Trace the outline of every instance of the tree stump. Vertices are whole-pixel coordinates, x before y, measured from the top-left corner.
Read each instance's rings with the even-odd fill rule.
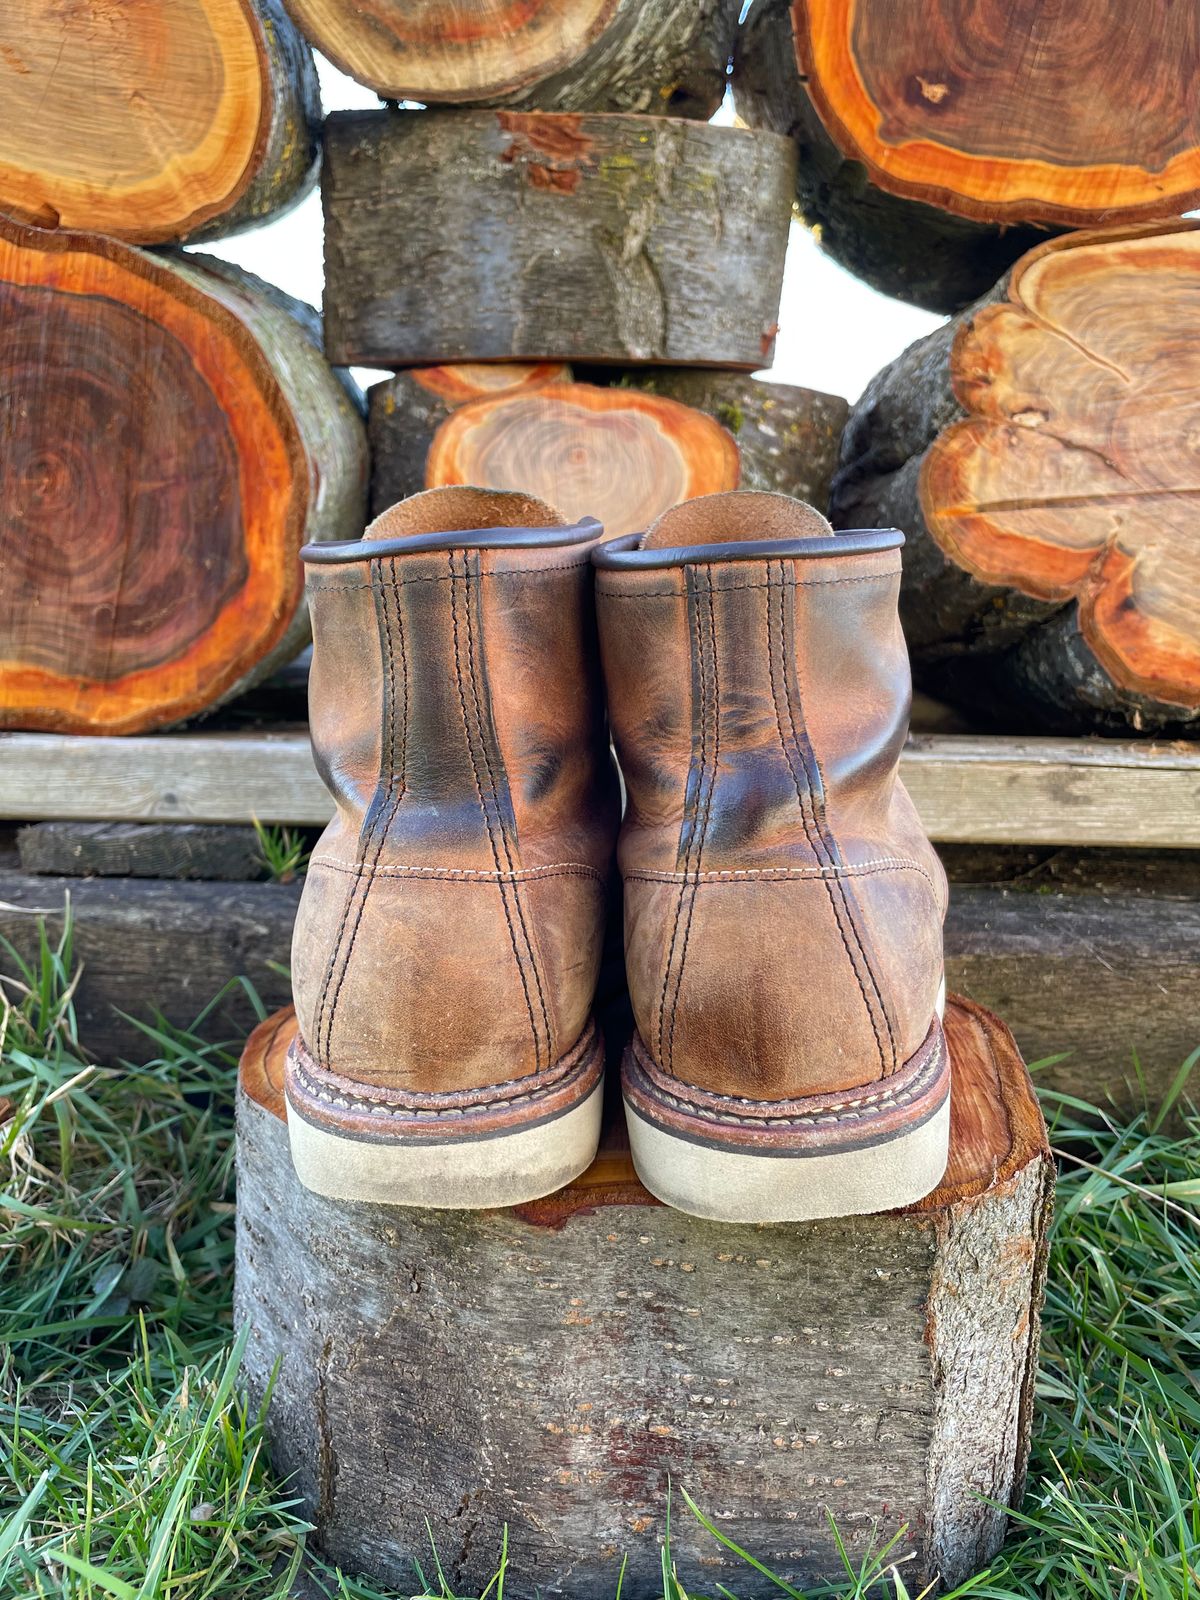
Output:
[[[1200,102],[1195,92],[1195,11],[1170,0],[1020,6],[1008,0],[938,0],[929,6],[899,6],[888,0],[756,0],[740,43],[733,79],[738,109],[749,123],[793,134],[802,149],[798,173],[800,208],[831,255],[879,289],[933,310],[953,312],[980,295],[1036,238],[1027,225],[1082,227],[1175,217],[1200,202]]]
[[[6,0],[0,20],[0,212],[34,225],[99,232],[134,243],[160,243],[223,233],[260,222],[301,197],[315,180],[321,112],[318,82],[311,54],[277,0],[76,0],[66,7],[41,0]]]
[[[119,734],[162,727],[223,703],[300,649],[309,635],[298,552],[302,543],[360,533],[365,512],[366,448],[361,418],[299,319],[282,309],[283,297],[237,269],[196,256],[156,257],[99,236],[40,231],[0,222],[0,309],[5,335],[0,356],[0,548],[0,638],[0,728]]]
[[[254,1032],[243,1057],[239,1103],[237,1316],[253,1325],[244,1368],[256,1399],[274,1386],[266,1424],[276,1468],[290,1477],[324,1548],[338,1562],[390,1584],[411,1584],[414,1557],[431,1566],[426,1520],[454,1593],[481,1593],[509,1528],[509,1583],[519,1594],[612,1593],[626,1554],[625,1593],[658,1593],[668,1480],[687,1489],[726,1533],[797,1585],[843,1577],[830,1515],[854,1560],[899,1531],[910,1593],[936,1577],[956,1583],[994,1555],[1024,1478],[1053,1168],[1033,1090],[1006,1029],[982,1009],[959,1000],[946,1011],[955,1075],[951,1163],[942,1186],[920,1206],[890,1214],[776,1228],[711,1224],[658,1205],[637,1182],[615,1123],[593,1168],[561,1194],[513,1211],[447,1213],[328,1201],[299,1187],[289,1157],[280,1075],[295,1017],[281,1012]],[[753,1596],[776,1591],[719,1547],[675,1501],[672,1549],[684,1585]]]
[[[769,363],[775,335],[794,174],[792,146],[777,135],[661,117],[390,110],[333,114],[325,125],[325,348],[335,362],[383,367],[489,361],[585,360],[607,364],[650,361],[753,369]]]
[[[994,718],[1059,731],[1192,733],[1200,726],[1200,487],[1200,343],[1193,334],[1200,305],[1200,228],[1183,223],[1062,236],[1027,255],[987,299],[907,351],[868,386],[845,432],[832,503],[837,527],[900,526],[908,534],[901,594],[902,615],[918,679],[941,696]]]
[[[496,5],[493,0],[427,0],[419,5],[388,0],[291,0],[291,8],[305,34],[339,67],[386,98],[431,104],[494,105],[553,111],[658,112],[707,120],[720,104],[742,0],[536,0],[518,7]]]
[[[571,382],[571,368],[562,362],[529,363],[466,364],[407,369],[373,386],[368,393],[368,432],[371,450],[371,516],[377,516],[399,500],[426,487],[425,468],[430,444],[439,427],[461,404],[507,392],[526,392],[553,383]]]

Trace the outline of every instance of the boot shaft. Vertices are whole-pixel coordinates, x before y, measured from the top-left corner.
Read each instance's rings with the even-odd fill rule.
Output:
[[[908,661],[896,611],[902,535],[884,530],[833,537],[823,520],[778,497],[743,493],[675,509],[647,537],[613,541],[597,550],[597,603],[611,722],[629,798],[618,851],[625,884],[627,967],[642,1044],[660,1071],[715,1093],[783,1098],[858,1087],[901,1071],[928,1034],[940,977],[944,877],[897,774],[911,696]],[[731,517],[741,537],[722,543],[721,530]]]
[[[311,547],[307,552],[307,589],[315,641],[309,691],[313,758],[338,807],[337,827],[342,834],[375,833],[380,860],[467,870],[496,868],[498,863],[535,867],[595,853],[596,814],[611,809],[613,780],[606,750],[604,703],[597,656],[590,551],[600,527],[589,521],[570,527],[476,529],[467,531],[404,532],[416,501],[407,501],[375,522],[371,537],[356,544]]]
[[[378,520],[360,544],[306,550],[314,639],[309,714],[316,762],[337,809],[312,857],[293,943],[293,983],[304,1044],[314,1066],[358,1082],[417,1092],[467,1091],[548,1071],[576,1045],[588,1023],[600,954],[606,883],[616,825],[616,783],[609,755],[595,641],[590,554],[598,524],[565,525],[541,502],[475,490],[440,490],[403,503]]]

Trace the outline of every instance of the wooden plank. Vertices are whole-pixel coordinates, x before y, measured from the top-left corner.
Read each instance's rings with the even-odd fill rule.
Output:
[[[36,954],[38,916],[44,916],[52,938],[61,930],[65,897],[69,892],[73,931],[73,958],[83,968],[75,999],[80,1038],[89,1059],[145,1061],[157,1053],[156,1047],[128,1017],[150,1020],[157,1011],[178,1027],[189,1027],[208,1003],[238,977],[247,976],[268,1008],[290,999],[290,984],[277,968],[289,960],[291,931],[300,894],[300,884],[187,882],[164,880],[104,879],[58,880],[0,872],[0,933],[27,961]],[[208,1041],[238,1040],[257,1018],[241,986],[229,990],[197,1031]]]
[[[930,835],[938,841],[1200,848],[1200,743],[1157,743],[938,735],[915,735],[903,757],[902,772]],[[195,732],[115,740],[35,734],[0,735],[0,817],[19,819],[151,820],[240,823],[253,820],[321,826],[330,817],[330,801],[314,769],[303,728],[272,732]]]
[[[1038,1085],[1125,1113],[1162,1104],[1185,1057],[1200,1043],[1196,1003],[1200,966],[1200,897],[1177,899],[1127,892],[1043,892],[954,883],[945,931],[947,986],[1000,1013],[1011,1028],[1025,1059],[1031,1063],[1062,1053],[1064,1058],[1034,1075]],[[1190,1088],[1196,1099],[1200,1072]]]
[[[195,880],[228,882],[261,880],[266,872],[255,830],[242,826],[177,823],[80,822],[63,820],[31,824],[18,830],[16,845],[22,871],[40,876],[101,877]]]

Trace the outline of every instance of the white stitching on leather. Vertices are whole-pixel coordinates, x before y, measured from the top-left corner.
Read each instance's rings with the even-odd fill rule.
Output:
[[[691,875],[690,881],[698,877],[700,882],[765,881],[795,879],[819,880],[863,876],[878,872],[907,871],[919,873],[937,894],[937,887],[931,875],[920,863],[905,858],[885,857],[839,867],[813,867],[710,870]],[[634,869],[624,873],[626,879],[675,883],[682,881],[684,874],[678,872]]]
[[[377,876],[446,879],[454,881],[517,882],[550,877],[567,876],[585,877],[603,882],[603,874],[587,864],[567,862],[500,872],[490,869],[468,869],[439,866],[383,865],[369,869]],[[310,868],[321,867],[344,873],[356,873],[357,866],[330,857],[314,856],[309,863]]]

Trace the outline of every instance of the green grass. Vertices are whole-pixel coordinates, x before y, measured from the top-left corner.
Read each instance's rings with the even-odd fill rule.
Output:
[[[311,852],[305,832],[286,825],[264,826],[255,818],[253,824],[255,830],[258,853],[264,869],[271,880],[283,883],[293,882],[306,871]]]
[[[0,953],[0,1093],[13,1105],[0,1137],[0,1595],[131,1600],[283,1600],[302,1562],[312,1592],[363,1600],[396,1600],[396,1594],[341,1575],[305,1552],[306,1524],[264,1460],[261,1423],[237,1389],[239,1346],[231,1323],[232,1233],[231,1115],[234,1054],[162,1025],[146,1028],[144,1061],[117,1071],[93,1067],[75,1029],[69,932],[24,968],[10,949]],[[1086,1126],[1086,1107],[1045,1097],[1062,1171],[1052,1245],[1036,1428],[1027,1497],[1002,1556],[955,1596],[1073,1600],[1181,1600],[1200,1595],[1200,1120],[1188,1111],[1186,1134],[1169,1134],[1156,1111],[1127,1126]],[[904,1599],[904,1537],[854,1566],[831,1595]],[[686,1600],[692,1579],[665,1550],[663,1600]],[[727,1539],[682,1486],[674,1491],[674,1519],[698,1517],[715,1540]],[[433,1553],[406,1593],[450,1594]],[[768,1583],[752,1552],[741,1552],[748,1589]],[[489,1600],[504,1600],[506,1551],[499,1551]]]

